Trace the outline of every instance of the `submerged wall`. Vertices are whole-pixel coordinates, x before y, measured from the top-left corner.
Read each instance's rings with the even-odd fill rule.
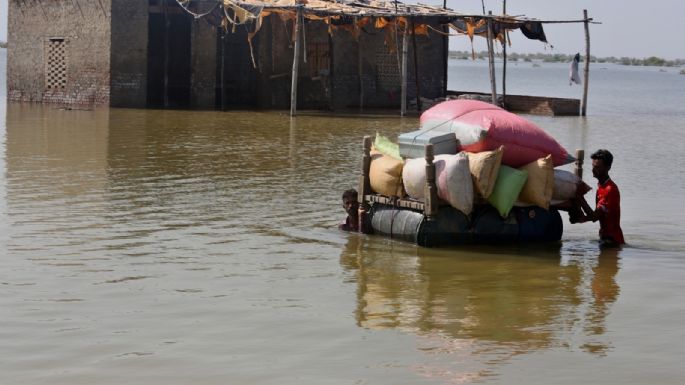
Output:
[[[298,89],[298,109],[337,109],[365,107],[374,108],[399,108],[401,95],[401,57],[395,49],[401,50],[401,40],[397,41],[398,47],[387,43],[384,31],[367,26],[357,40],[350,32],[336,28],[331,36],[328,32],[328,26],[322,22],[307,21],[306,26],[306,43],[299,64]],[[260,32],[263,39],[259,55],[260,61],[259,70],[263,94],[260,100],[260,106],[266,108],[290,108],[291,73],[293,61],[292,22],[284,22],[276,17],[270,17]],[[442,97],[446,80],[443,51],[443,37],[436,33],[432,33],[427,36],[417,35],[416,39],[419,86],[421,97],[432,98]],[[412,44],[410,38],[408,58],[408,81],[407,94],[410,101],[416,98],[416,79]],[[307,62],[303,61],[306,54]]]
[[[191,92],[190,105],[192,108],[205,109],[214,109],[216,106],[217,44],[217,28],[209,24],[203,20],[194,20],[191,25]]]
[[[87,105],[107,105],[110,99],[110,32],[111,0],[80,2],[61,0],[34,2],[10,0],[8,4],[8,57],[7,70],[8,100]]]
[[[72,104],[109,105],[116,107],[146,108],[150,107],[220,109],[242,108],[289,109],[293,58],[293,21],[271,16],[266,18],[260,31],[252,41],[252,50],[247,43],[247,28],[239,27],[223,34],[203,20],[194,20],[172,1],[166,1],[172,8],[166,17],[160,14],[162,1],[121,0],[28,2],[19,0],[9,0],[8,100]],[[297,109],[399,108],[401,92],[400,58],[395,49],[401,49],[401,41],[387,40],[384,31],[366,26],[358,39],[340,27],[329,34],[328,25],[321,21],[306,21],[305,26],[305,41],[299,61]],[[442,96],[445,80],[442,36],[436,33],[416,38],[420,96],[431,98]],[[410,44],[408,67],[408,100],[415,100],[416,88],[412,43]]]
[[[148,2],[137,0],[114,0],[112,5],[111,22],[111,106],[120,107],[132,107],[145,108],[147,100],[147,63],[148,29]]]
[[[402,37],[395,39],[386,39],[385,32],[367,26],[362,31],[359,39],[355,39],[351,34],[345,31],[338,31],[334,34],[333,43],[334,72],[333,77],[334,108],[364,107],[377,108],[399,108],[401,103],[401,65]],[[417,91],[416,86],[416,75],[418,75],[421,97],[436,98],[443,95],[446,78],[444,67],[442,35],[430,32],[428,36],[416,35],[416,54],[418,72],[415,72],[413,43],[410,35],[408,42],[407,97],[409,101],[415,100]]]

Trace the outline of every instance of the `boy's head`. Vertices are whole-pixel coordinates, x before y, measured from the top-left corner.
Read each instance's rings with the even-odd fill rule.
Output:
[[[342,195],[343,208],[344,208],[347,214],[353,216],[357,215],[357,211],[359,207],[358,198],[358,192],[354,189],[350,189],[345,191]]]
[[[613,156],[610,151],[604,149],[600,149],[591,155],[592,163],[592,170],[593,176],[601,181],[608,177],[608,173],[611,168],[613,161]]]

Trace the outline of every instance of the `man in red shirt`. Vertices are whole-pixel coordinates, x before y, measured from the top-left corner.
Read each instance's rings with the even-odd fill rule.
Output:
[[[607,149],[600,149],[591,155],[593,176],[598,180],[598,187],[596,195],[596,209],[592,210],[581,195],[578,199],[585,214],[584,218],[580,218],[579,222],[583,222],[587,220],[595,221],[599,220],[600,224],[599,236],[601,244],[607,246],[617,246],[625,243],[622,231],[620,225],[620,195],[618,187],[610,178],[608,173],[611,168],[613,161],[613,156]]]

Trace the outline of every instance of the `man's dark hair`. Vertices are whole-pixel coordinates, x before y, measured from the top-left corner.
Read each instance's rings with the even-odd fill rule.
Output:
[[[600,160],[609,168],[611,168],[613,161],[613,156],[610,151],[609,151],[605,149],[599,149],[591,155],[591,159],[595,159]]]
[[[347,197],[351,198],[355,200],[358,198],[358,192],[354,189],[349,189],[344,192],[343,191],[342,198],[343,200]]]

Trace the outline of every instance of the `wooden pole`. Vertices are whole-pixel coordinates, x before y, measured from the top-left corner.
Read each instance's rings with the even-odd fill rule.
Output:
[[[411,25],[412,31],[411,29],[412,41],[413,58],[414,66],[414,73],[416,89],[416,94],[417,112],[421,112],[422,108],[420,97],[421,92],[420,91],[420,81],[418,73],[418,68],[417,49],[415,29],[414,21],[412,19]]]
[[[295,34],[294,38],[295,42],[294,51],[292,71],[291,86],[291,103],[290,116],[295,116],[297,107],[297,91],[298,79],[299,67],[300,45],[300,34],[302,14],[302,6],[298,5],[297,9],[295,25]]]
[[[328,33],[329,53],[329,62],[328,84],[328,88],[329,108],[333,111],[335,104],[335,100],[334,98],[335,90],[334,86],[335,82],[334,73],[335,75],[335,55],[333,41],[333,37]]]
[[[489,67],[491,87],[491,96],[493,105],[497,105],[497,97],[496,84],[495,71],[494,56],[494,52],[493,45],[494,47],[492,32],[492,22],[491,18],[492,14],[492,11],[489,11],[487,21],[487,38],[489,58]]]
[[[584,11],[583,9],[585,35],[586,49],[584,68],[584,75],[583,94],[581,115],[586,117],[587,105],[587,100],[589,77],[590,53],[590,44],[589,25],[589,21],[586,8]]]
[[[221,110],[224,111],[225,109],[225,83],[224,85],[225,79],[225,45],[226,43],[225,38],[226,34],[222,27],[221,32],[221,59],[220,88],[221,95],[220,96]]]
[[[425,155],[426,167],[425,165],[426,183],[424,193],[425,198],[424,207],[424,213],[428,221],[432,221],[434,220],[438,210],[438,201],[436,179],[436,173],[435,164],[433,163],[434,157],[434,151],[432,143],[425,146]]]
[[[443,37],[443,97],[445,98],[447,97],[448,83],[448,71],[449,49],[449,28],[444,24],[442,29],[444,34]],[[447,0],[443,0],[443,9],[447,9],[446,4]]]
[[[165,27],[164,40],[164,84],[163,82],[164,97],[163,98],[164,108],[169,108],[169,97],[168,92],[169,80],[168,76],[169,70],[169,52],[170,48],[169,41],[169,28],[170,20],[168,16],[167,2],[165,0],[163,3],[163,14]]]
[[[575,175],[579,177],[582,181],[583,175],[584,153],[584,150],[578,149],[576,151],[575,171]]]
[[[363,153],[361,171],[361,175],[359,181],[358,201],[360,204],[360,206],[366,203],[365,196],[371,194],[370,179],[369,174],[370,170],[371,158],[370,152],[372,143],[372,139],[371,136],[364,136],[363,141]]]
[[[367,195],[372,193],[370,186],[370,173],[371,157],[370,153],[372,140],[370,136],[365,136],[363,144],[362,175],[360,178],[360,190],[358,194],[358,200],[359,204],[358,213],[358,228],[360,233],[367,233],[371,230],[368,228],[369,224],[367,218],[370,206],[367,202],[366,197]]]
[[[358,37],[357,43],[358,53],[358,70],[359,92],[359,105],[360,111],[363,111],[364,101],[364,93],[363,70],[362,50],[361,41],[361,37]]]
[[[402,85],[401,86],[401,116],[406,116],[407,82],[407,68],[408,46],[407,29],[406,27],[403,36],[402,45],[401,78]]]
[[[507,34],[507,30],[503,28],[503,57],[502,80],[502,107],[506,108],[506,80],[507,58],[507,42],[508,38]],[[503,14],[506,15],[506,0],[503,0]]]

